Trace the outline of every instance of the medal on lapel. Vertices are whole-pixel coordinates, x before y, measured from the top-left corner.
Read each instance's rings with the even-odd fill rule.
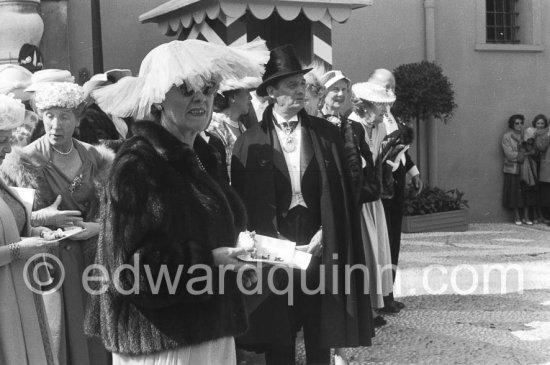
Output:
[[[297,146],[296,143],[295,138],[291,135],[287,135],[285,142],[283,144],[283,150],[288,153],[290,153],[295,151]]]
[[[296,150],[297,146],[296,140],[292,134],[295,130],[299,122],[295,121],[291,121],[293,122],[286,122],[281,124],[281,129],[285,132],[286,138],[284,142],[282,147],[285,152],[288,153],[294,152]]]

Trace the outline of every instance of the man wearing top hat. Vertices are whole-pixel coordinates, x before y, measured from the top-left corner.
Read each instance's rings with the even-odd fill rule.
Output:
[[[364,265],[364,254],[360,235],[358,210],[354,200],[350,175],[345,159],[342,140],[338,129],[324,119],[308,116],[304,109],[305,81],[303,75],[310,69],[302,69],[292,46],[286,45],[273,49],[261,84],[256,91],[259,96],[268,97],[274,102],[264,112],[261,122],[246,131],[235,143],[231,167],[232,185],[244,201],[249,217],[249,229],[259,234],[290,240],[304,246],[314,256],[306,272],[304,285],[310,290],[318,289],[320,280],[324,280],[325,294],[306,295],[300,284],[300,273],[294,272],[294,305],[288,306],[286,296],[272,293],[249,314],[250,330],[236,342],[244,348],[265,352],[267,364],[294,364],[296,329],[303,327],[308,364],[330,364],[330,348],[368,346],[372,335],[372,318],[369,295],[365,294],[363,273],[356,269],[350,276],[350,293],[344,292],[344,265]],[[277,278],[284,281],[284,274]],[[320,268],[324,264],[324,276]]]

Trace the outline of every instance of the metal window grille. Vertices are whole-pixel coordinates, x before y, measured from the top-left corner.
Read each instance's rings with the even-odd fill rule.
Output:
[[[520,0],[486,0],[486,39],[487,43],[510,43],[514,44],[520,42],[519,37],[519,32],[518,19],[519,13],[517,10],[517,2]]]

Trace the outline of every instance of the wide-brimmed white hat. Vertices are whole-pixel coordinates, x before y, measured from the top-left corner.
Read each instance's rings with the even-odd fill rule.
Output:
[[[355,96],[362,99],[375,103],[391,103],[395,102],[396,98],[395,93],[389,88],[384,87],[378,84],[369,81],[367,82],[357,83],[352,86],[352,91]]]
[[[198,91],[209,84],[218,83],[225,79],[242,79],[246,77],[261,77],[264,71],[264,64],[269,60],[269,53],[264,40],[259,39],[238,47],[233,47],[196,40],[173,41],[156,47],[146,55],[141,64],[138,77],[124,77],[119,82],[94,90],[92,96],[101,109],[110,114],[122,117],[133,117],[139,119],[150,117],[151,105],[164,102],[166,93],[174,86],[181,86],[184,82],[187,88]]]
[[[42,88],[47,86],[52,83],[57,83],[61,82],[74,83],[75,79],[68,70],[54,69],[45,69],[43,70],[37,71],[33,74],[32,74],[30,86],[25,89],[26,92],[35,92]]]
[[[347,77],[339,70],[332,70],[327,72],[321,77],[321,81],[326,89],[330,88],[332,85],[341,80],[344,80],[348,82],[348,85],[352,81]]]
[[[21,66],[13,64],[0,65],[0,94],[13,94],[15,98],[24,101],[29,99],[31,95],[23,91],[31,84],[31,78],[33,74],[28,70]]]
[[[11,130],[19,126],[24,123],[25,119],[25,107],[21,101],[13,97],[13,94],[8,95],[0,94],[0,130]]]
[[[124,77],[132,76],[132,71],[128,69],[113,69],[103,73],[97,74],[92,76],[88,81],[83,84],[83,89],[88,96],[93,90],[111,83],[115,83]]]
[[[241,89],[248,90],[254,90],[262,83],[262,79],[259,77],[253,77],[249,76],[239,79],[223,79],[220,85],[219,92],[223,92],[233,90],[237,90]]]

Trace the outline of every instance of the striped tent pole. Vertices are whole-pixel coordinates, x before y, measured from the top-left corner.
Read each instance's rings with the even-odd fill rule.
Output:
[[[245,44],[247,41],[247,29],[244,15],[238,18],[231,18],[222,14],[217,18],[213,19],[206,18],[202,23],[195,24],[190,28],[182,30],[178,38],[179,40],[190,39],[197,39],[214,43],[235,46]]]
[[[313,22],[311,27],[312,31],[312,40],[313,58],[324,63],[327,69],[332,69],[332,65],[333,61],[332,56],[332,39],[331,35],[332,29],[332,21],[329,17],[329,19],[323,19],[320,21]]]

